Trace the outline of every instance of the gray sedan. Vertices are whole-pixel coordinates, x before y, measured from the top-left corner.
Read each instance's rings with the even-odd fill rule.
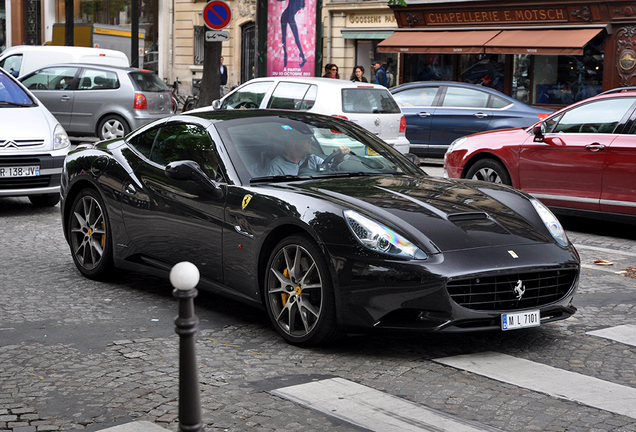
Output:
[[[172,114],[171,108],[172,104],[170,90],[153,72],[131,68],[126,68],[84,64],[61,64],[46,67],[27,74],[19,80],[51,111],[70,135],[94,135],[102,139],[120,138],[137,128],[149,122]]]

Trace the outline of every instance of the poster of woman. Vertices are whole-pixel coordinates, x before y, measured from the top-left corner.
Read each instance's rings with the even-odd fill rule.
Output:
[[[267,72],[267,76],[313,76],[315,67],[316,14],[316,0],[268,0]]]

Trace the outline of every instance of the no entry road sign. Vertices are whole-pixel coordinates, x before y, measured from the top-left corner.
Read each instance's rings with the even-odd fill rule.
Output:
[[[213,30],[220,30],[226,27],[230,23],[232,15],[231,10],[228,4],[221,0],[212,0],[205,5],[203,12],[203,18],[206,26]]]

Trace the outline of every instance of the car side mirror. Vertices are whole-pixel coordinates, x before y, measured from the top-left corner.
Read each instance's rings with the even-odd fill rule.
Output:
[[[212,108],[216,110],[217,110],[221,108],[221,101],[219,99],[212,101]]]
[[[534,136],[534,142],[543,142],[544,136],[542,127],[542,123],[539,124],[534,126],[532,131]]]
[[[223,191],[220,185],[215,181],[209,178],[196,162],[189,160],[178,161],[172,162],[166,166],[165,173],[167,177],[173,180],[185,181],[190,180],[196,182],[212,192],[212,197],[219,198],[223,196]]]

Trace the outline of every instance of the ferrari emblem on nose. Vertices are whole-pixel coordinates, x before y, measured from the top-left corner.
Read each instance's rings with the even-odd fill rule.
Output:
[[[518,300],[522,300],[521,299],[525,292],[525,287],[520,279],[517,283],[516,285],[513,290],[513,291],[516,296]]]
[[[242,209],[244,210],[247,206],[252,198],[252,196],[248,194],[249,195],[245,195],[242,201]]]

